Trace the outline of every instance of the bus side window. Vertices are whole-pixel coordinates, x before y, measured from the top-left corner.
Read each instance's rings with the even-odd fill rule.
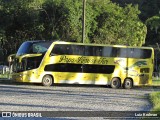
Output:
[[[134,48],[128,48],[128,56],[129,58],[133,58],[134,54]]]
[[[102,49],[103,51],[102,47],[98,46],[96,47],[95,45],[94,50],[95,57],[96,56],[102,56]]]
[[[50,56],[54,56],[56,54],[58,54],[59,49],[58,51],[59,47],[56,43],[56,46],[55,44],[50,54]]]
[[[115,49],[112,47],[103,47],[102,52],[102,56],[105,57],[116,57],[116,56],[117,52],[116,54],[116,49]]]
[[[142,49],[134,48],[134,58],[143,58],[141,59],[150,58],[151,57],[152,51],[147,49]]]
[[[80,45],[73,45],[72,48],[73,54],[76,55],[84,55],[84,46]]]
[[[119,49],[115,47],[111,47],[111,53],[109,57],[118,57],[118,53]]]
[[[143,49],[143,58],[151,58],[152,51],[151,50]]]
[[[92,46],[85,46],[85,56],[94,56],[94,51]]]
[[[63,55],[73,55],[73,50],[72,45],[63,45],[63,49],[62,47],[63,51]]]
[[[142,58],[142,54],[143,54],[141,49],[135,48],[134,47],[134,51],[133,58]]]
[[[55,45],[54,46],[51,52],[50,56],[59,55],[63,55],[63,45],[57,44]]]
[[[118,57],[126,57],[133,58],[134,54],[134,49],[132,48],[119,48],[118,55]]]
[[[119,52],[118,57],[127,57],[127,49],[125,48],[119,48]]]

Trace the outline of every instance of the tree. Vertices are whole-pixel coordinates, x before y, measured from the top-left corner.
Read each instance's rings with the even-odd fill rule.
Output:
[[[82,0],[13,0],[0,0],[0,45],[8,49],[9,53],[15,53],[19,47],[21,43],[27,40],[50,40],[59,39],[65,41],[71,41],[73,40],[77,42],[82,42]],[[140,13],[138,6],[128,5],[124,7],[120,7],[118,4],[113,3],[109,0],[87,0],[86,5],[86,10],[85,43],[117,44],[126,45],[140,46],[144,43],[146,32],[146,26],[139,20],[138,16]]]
[[[50,37],[48,38],[55,39],[60,39],[66,41],[70,41],[74,39],[80,42],[81,38],[80,33],[81,35],[80,29],[81,31],[81,20],[80,22],[81,14],[81,5],[79,1],[75,0],[53,0],[47,0],[43,6],[43,10],[41,13],[40,17],[41,21],[44,25],[45,28],[44,33],[45,33]]]
[[[146,45],[155,45],[155,43],[159,43],[160,35],[160,30],[159,32],[160,28],[160,16],[159,15],[155,15],[157,16],[154,16],[150,18],[149,17],[146,21],[146,25],[148,26],[148,31],[149,31],[146,42]]]
[[[45,25],[45,33],[50,33],[49,37],[51,34],[53,38],[58,38],[65,41],[70,41],[74,40],[78,42],[82,42],[82,1],[80,0],[53,0],[55,1],[50,0],[45,3],[43,8],[45,12],[42,13],[41,17],[42,21]],[[91,41],[90,40],[90,36],[92,36],[93,32],[95,29],[96,23],[95,21],[96,13],[93,9],[90,0],[88,3],[87,1],[86,14],[86,30],[85,37],[86,35],[85,42],[88,43],[93,42]]]
[[[100,4],[102,5],[99,16],[97,16],[98,26],[95,33],[94,40],[96,43],[115,44],[127,45],[136,46],[141,46],[145,43],[145,39],[147,31],[146,25],[142,23],[139,19],[138,14],[141,12],[138,10],[138,6],[133,6],[130,4],[123,8],[115,4],[108,2],[106,3]]]
[[[158,31],[159,27],[160,29],[160,16],[154,16],[152,17],[147,19],[146,22],[146,23],[150,28],[152,31],[154,29],[157,35]]]
[[[127,4],[132,4],[136,5],[137,3],[139,10],[142,12],[139,15],[140,20],[144,23],[146,23],[146,19],[148,22],[148,19],[152,18],[152,16],[157,16],[159,14],[160,10],[160,0],[110,0],[112,1],[119,4],[124,7]],[[148,27],[145,43],[146,46],[153,45],[155,45],[156,42],[159,42],[160,36],[158,32],[157,30],[157,34],[155,31],[156,29],[159,30],[151,25],[149,25],[150,23],[147,23],[147,29]],[[156,23],[151,23],[153,24],[154,24]]]
[[[38,22],[39,20],[39,8],[42,1],[43,0],[30,0],[24,1],[26,0],[18,1],[20,0],[9,1],[1,0],[1,7],[0,12],[1,17],[0,24],[2,30],[3,36],[2,34],[4,41],[3,39],[4,47],[11,51],[9,53],[14,51],[16,52],[19,46],[22,42],[26,40],[39,39],[44,39],[41,37],[41,33],[43,30],[43,26]],[[35,1],[40,1],[34,5]],[[2,37],[1,38],[2,40]]]

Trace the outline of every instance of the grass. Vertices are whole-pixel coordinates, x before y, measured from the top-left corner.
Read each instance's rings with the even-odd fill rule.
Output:
[[[153,112],[158,111],[159,111],[160,114],[160,92],[154,92],[150,94],[150,99],[153,105],[153,109],[152,110]],[[160,79],[153,79],[152,84],[154,86],[160,86]]]
[[[9,74],[7,73],[5,74],[0,74],[0,79],[7,78],[9,77]]]
[[[152,111],[154,112],[155,111],[159,111],[160,113],[160,92],[155,92],[150,94],[150,99],[153,105],[153,107]]]
[[[157,119],[158,120],[158,119],[160,116],[160,92],[154,92],[150,94],[149,97],[150,100],[153,106],[151,111],[147,113],[154,115],[157,115],[154,117],[150,116],[152,117],[143,117],[142,120],[152,120]]]
[[[153,112],[159,111],[160,114],[160,92],[154,92],[150,94],[150,99],[153,105],[152,113]],[[159,78],[157,79],[158,78],[153,78],[152,83],[153,86],[160,86],[160,79]]]
[[[160,79],[154,79],[153,77],[152,84],[152,85],[156,86],[160,86]]]

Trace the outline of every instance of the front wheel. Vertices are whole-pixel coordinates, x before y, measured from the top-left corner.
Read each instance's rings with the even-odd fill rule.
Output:
[[[113,88],[117,88],[121,87],[121,82],[119,78],[113,78],[111,82],[111,87]]]
[[[45,75],[42,80],[42,85],[45,86],[51,86],[53,83],[53,78],[49,75]]]
[[[126,78],[124,82],[123,88],[124,87],[126,89],[131,89],[133,87],[133,83],[132,79],[128,78]]]

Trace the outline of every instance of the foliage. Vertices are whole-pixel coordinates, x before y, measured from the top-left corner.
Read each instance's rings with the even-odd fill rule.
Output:
[[[145,38],[147,30],[146,31],[146,26],[139,20],[138,15],[140,12],[137,6],[132,7],[131,5],[128,5],[124,8],[118,6],[114,4],[110,3],[110,5],[106,6],[107,5],[102,6],[106,9],[102,9],[103,12],[99,15],[98,20],[99,22],[98,27],[95,38],[95,42],[99,43],[116,44],[128,45],[135,46],[143,46],[141,45],[145,43]]]
[[[146,24],[148,27],[149,31],[150,31],[148,36],[149,36],[151,40],[146,42],[149,44],[155,45],[156,43],[160,44],[159,42],[160,38],[160,15],[156,15],[154,16],[153,16],[149,18],[146,20]]]
[[[148,27],[148,29],[149,33],[147,39],[148,37],[147,41],[147,44],[150,44],[155,45],[155,43],[159,43],[160,37],[160,15],[157,15],[153,16],[149,18],[146,20],[146,24]],[[148,40],[149,39],[151,40]]]
[[[115,3],[117,3],[124,7],[127,4],[131,4],[138,5],[138,7],[141,12],[139,15],[140,20],[145,23],[147,19],[147,21],[154,16],[159,16],[160,12],[160,0],[110,0],[113,1]],[[156,27],[154,23],[154,26],[147,24],[147,29],[148,29],[147,32],[145,45],[148,46],[155,46],[155,43],[159,43],[160,37],[160,32],[158,32],[157,25]],[[153,22],[153,18],[151,21]],[[156,31],[157,29],[157,33]]]
[[[77,41],[81,42],[81,19],[82,7],[82,3],[79,2],[79,0],[66,0],[68,1],[62,0],[49,0],[44,4],[43,8],[45,12],[41,14],[41,22],[44,23],[45,27],[45,33],[49,33],[48,36],[51,36],[48,38],[55,39],[62,39],[65,41],[70,41],[74,39],[77,39]]]
[[[46,39],[44,40],[59,39],[65,41],[71,41],[73,40],[77,42],[82,42],[82,13],[83,5],[82,0],[0,0],[0,43],[1,47],[6,48],[8,53],[8,54],[16,52],[18,48],[23,41],[30,40],[39,40]],[[136,46],[140,46],[145,43],[146,32],[146,26],[140,20],[138,16],[140,13],[138,6],[129,4],[121,7],[117,4],[113,3],[109,0],[86,0],[86,12],[85,39],[85,43],[90,43],[113,44],[129,45]]]
[[[131,4],[140,6],[139,7],[140,12],[141,10],[141,14],[139,14],[140,19],[145,22],[147,19],[157,14],[160,10],[160,0],[111,0],[112,2],[117,3],[121,6],[123,6],[123,7],[127,4]]]
[[[151,30],[155,29],[155,32],[158,33],[158,29],[160,28],[160,16],[154,16],[152,17],[147,19],[146,22],[147,25],[150,26]]]
[[[29,40],[31,40],[41,38],[41,36],[40,34],[43,29],[42,25],[38,22],[39,15],[39,11],[35,10],[35,6],[32,5],[34,1],[35,0],[30,0],[24,1],[26,0],[18,1],[20,0],[9,1],[1,0],[2,6],[3,6],[1,10],[0,11],[1,19],[0,23],[1,27],[1,31],[4,31],[2,36],[4,37],[0,39],[4,41],[2,42],[5,42],[5,46],[3,47],[6,47],[13,52],[13,51],[17,50],[17,49],[22,42],[28,39]]]
[[[45,3],[44,8],[46,16],[45,15],[42,15],[42,21],[45,21],[46,29],[47,32],[49,29],[49,33],[53,33],[49,35],[48,36],[50,36],[50,35],[55,36],[52,38],[56,38],[61,39],[65,41],[70,41],[74,40],[78,42],[82,42],[82,1],[80,0],[56,0],[54,1],[50,0]],[[93,9],[91,5],[87,1],[86,16],[86,37],[86,41],[84,42],[90,43],[89,36],[91,36],[95,28],[96,24],[95,20],[94,19],[96,15],[96,13]],[[47,24],[50,23],[49,25]],[[45,16],[45,18],[43,17]]]

